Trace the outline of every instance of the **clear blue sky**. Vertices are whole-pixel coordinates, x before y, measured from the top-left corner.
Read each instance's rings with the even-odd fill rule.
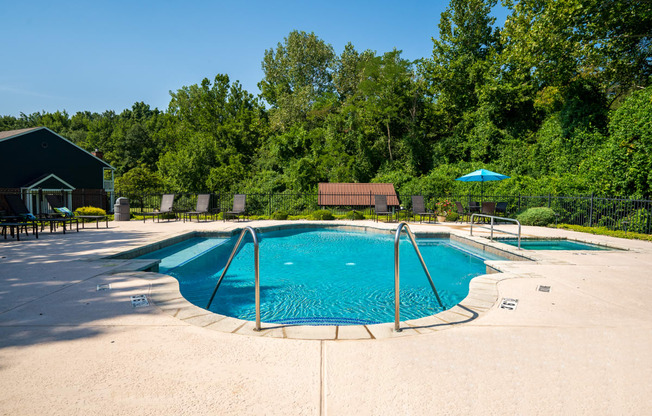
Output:
[[[432,37],[437,37],[440,14],[447,7],[448,1],[332,1],[328,2],[292,1],[157,1],[59,2],[35,0],[31,1],[1,1],[2,23],[0,27],[3,55],[0,73],[0,115],[29,114],[38,111],[67,110],[71,115],[79,111],[102,112],[109,109],[119,113],[139,100],[165,111],[170,101],[169,91],[200,82],[204,77],[212,80],[217,73],[227,73],[232,81],[239,80],[249,92],[258,95],[257,83],[262,79],[261,63],[265,50],[274,47],[295,29],[314,33],[340,53],[349,40],[359,51],[370,49],[382,54],[395,48],[402,50],[404,58],[412,60],[432,55]],[[495,10],[498,25],[504,24],[506,10],[499,6]]]

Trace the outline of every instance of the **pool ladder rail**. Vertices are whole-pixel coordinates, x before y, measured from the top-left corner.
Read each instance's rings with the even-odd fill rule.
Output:
[[[419,249],[417,245],[415,237],[407,222],[400,222],[397,228],[394,241],[395,265],[395,331],[400,332],[400,268],[399,247],[401,232],[405,230],[420,261],[432,289],[441,308],[444,309],[444,306],[439,295]],[[254,249],[255,289],[255,302],[256,314],[255,331],[261,331],[260,312],[259,244],[256,232],[252,227],[246,226],[242,231],[233,249],[225,267],[218,281],[207,305],[206,309],[209,309],[235,255],[246,234],[250,233],[253,239]]]
[[[242,231],[233,249],[222,274],[219,279],[207,305],[206,309],[209,309],[212,303],[218,289],[223,279],[226,274],[231,263],[236,254],[239,247],[247,232],[249,232],[253,238],[254,250],[255,285],[255,304],[256,314],[255,331],[261,331],[260,310],[260,296],[259,251],[259,244],[256,232],[251,226],[246,226]]]
[[[415,237],[407,222],[403,221],[398,226],[395,234],[394,243],[394,254],[395,260],[394,264],[395,274],[395,316],[394,329],[396,332],[400,332],[400,288],[399,253],[399,245],[401,233],[404,229],[405,230],[420,261],[432,289],[441,308],[445,310],[445,308],[437,291],[431,276],[428,270],[424,260],[417,245]]]
[[[489,227],[477,225],[478,228],[490,229],[490,241],[493,241],[494,229],[495,219],[496,221],[500,220],[504,221],[513,222],[518,225],[518,232],[514,233],[506,231],[500,231],[501,233],[517,236],[518,240],[518,249],[521,250],[521,223],[516,219],[495,216],[491,215],[473,213],[470,219],[470,235],[473,236],[473,225],[475,217],[488,218],[492,219]]]

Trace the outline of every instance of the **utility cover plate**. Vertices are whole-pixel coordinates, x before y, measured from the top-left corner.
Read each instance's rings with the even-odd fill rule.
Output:
[[[109,290],[111,289],[111,285],[109,284],[99,284],[101,285],[97,285],[97,291]]]
[[[518,301],[518,299],[507,298],[503,298],[501,302],[500,307],[501,309],[514,310],[516,309]]]
[[[551,286],[545,286],[541,285],[539,286],[538,287],[538,291],[549,293],[551,289]]]
[[[134,308],[150,306],[147,298],[146,295],[134,295],[136,296],[131,296],[131,301],[132,305]]]

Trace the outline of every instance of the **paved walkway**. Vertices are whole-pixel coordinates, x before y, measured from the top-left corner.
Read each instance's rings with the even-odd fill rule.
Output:
[[[0,240],[0,414],[213,415],[386,415],[475,414],[652,415],[652,243],[611,238],[557,230],[525,227],[525,235],[572,238],[629,249],[625,251],[528,253],[535,261],[494,264],[507,278],[493,284],[499,298],[518,298],[517,310],[499,309],[497,301],[465,324],[401,332],[402,336],[363,340],[328,340],[286,339],[210,330],[171,313],[153,301],[151,307],[133,308],[129,296],[159,292],[164,279],[155,274],[133,272],[144,265],[140,261],[104,259],[110,255],[194,230],[232,230],[244,223],[145,223],[133,221],[109,224],[110,229],[89,229],[64,235],[44,233],[38,239]],[[469,236],[466,225],[412,225],[414,231],[440,231]],[[267,221],[247,223],[256,227],[275,224]],[[111,290],[97,291],[97,285],[111,284]],[[537,291],[539,285],[551,286],[550,293]]]

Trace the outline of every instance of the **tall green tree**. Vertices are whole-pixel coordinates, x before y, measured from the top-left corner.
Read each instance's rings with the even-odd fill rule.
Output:
[[[271,106],[270,117],[275,128],[285,129],[294,123],[304,121],[313,104],[322,96],[334,91],[332,76],[335,54],[332,46],[320,39],[314,34],[294,30],[285,38],[283,43],[278,43],[276,49],[265,50],[262,66],[264,77],[258,85],[261,91],[262,98]]]

